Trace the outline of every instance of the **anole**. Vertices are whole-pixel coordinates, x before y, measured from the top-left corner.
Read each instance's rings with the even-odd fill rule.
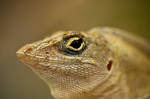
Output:
[[[55,99],[150,99],[150,45],[144,40],[138,37],[134,36],[129,33],[125,31],[113,28],[102,27],[98,27],[90,30],[86,32],[70,31],[60,31],[55,33],[51,36],[44,39],[24,46],[17,51],[17,55],[22,62],[26,64],[41,78],[47,83],[51,91],[51,93]]]

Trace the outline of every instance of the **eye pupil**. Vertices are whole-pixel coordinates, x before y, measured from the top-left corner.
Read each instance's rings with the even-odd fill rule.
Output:
[[[72,47],[77,49],[80,48],[81,45],[83,41],[81,38],[78,40],[71,41],[73,42],[69,45],[72,46]]]
[[[62,53],[63,51],[63,54],[68,55],[79,55],[83,52],[84,52],[87,47],[87,42],[85,37],[81,35],[72,35],[70,36],[64,37],[62,41],[62,42],[59,43],[59,49]]]

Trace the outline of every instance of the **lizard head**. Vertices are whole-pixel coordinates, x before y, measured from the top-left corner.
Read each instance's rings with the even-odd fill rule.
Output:
[[[17,51],[17,55],[22,62],[29,65],[29,67],[43,79],[49,86],[54,97],[64,99],[68,99],[68,97],[74,99],[73,97],[83,96],[90,96],[90,91],[95,90],[96,87],[101,85],[105,83],[105,82],[109,77],[113,69],[112,64],[113,64],[112,60],[113,55],[109,48],[107,44],[107,40],[100,34],[94,33],[95,32],[89,33],[69,31],[67,32],[58,32],[49,37],[46,38],[40,41],[35,42],[24,46],[19,50]]]

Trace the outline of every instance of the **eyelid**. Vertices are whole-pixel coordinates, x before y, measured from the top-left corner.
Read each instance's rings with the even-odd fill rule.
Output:
[[[72,41],[81,39],[78,37],[73,37],[72,39],[71,37],[67,43],[67,45],[69,45],[73,42]]]

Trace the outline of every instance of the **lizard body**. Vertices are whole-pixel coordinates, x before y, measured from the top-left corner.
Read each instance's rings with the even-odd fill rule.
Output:
[[[53,96],[57,99],[148,99],[150,96],[150,45],[145,41],[137,37],[130,35],[124,31],[118,29],[112,28],[107,28],[94,28],[89,31],[85,32],[78,32],[74,31],[62,32],[64,31],[57,32],[51,36],[39,41],[35,42],[31,44],[27,44],[18,51],[17,50],[17,55],[23,63],[28,64],[31,69],[45,81],[48,85],[50,89]]]

